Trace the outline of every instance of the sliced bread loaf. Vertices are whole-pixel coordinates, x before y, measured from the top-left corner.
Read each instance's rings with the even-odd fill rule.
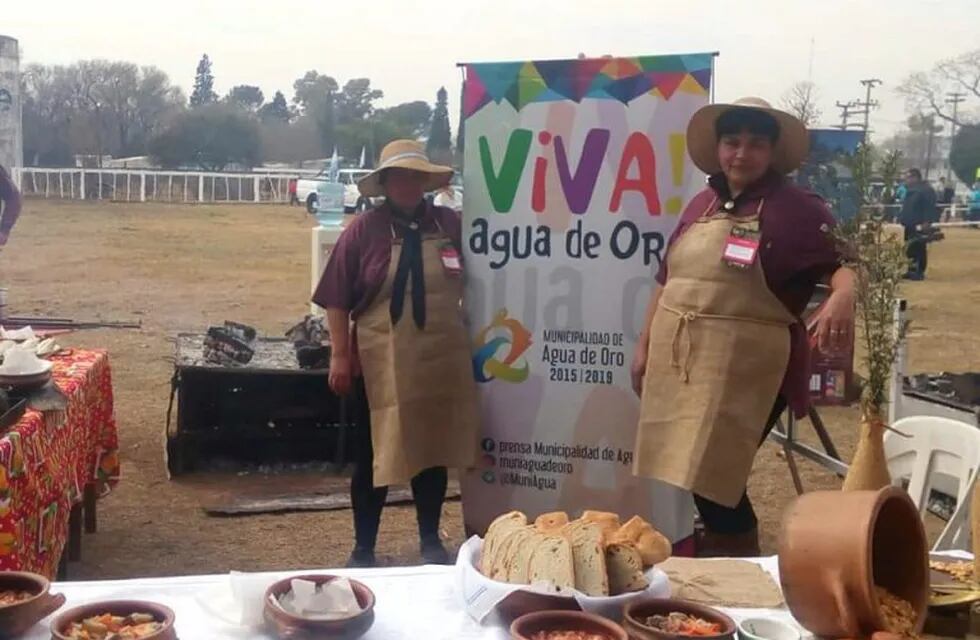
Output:
[[[515,529],[527,526],[528,522],[526,515],[518,511],[513,511],[497,517],[489,526],[484,538],[479,567],[482,573],[489,576],[490,570],[494,555],[507,533]]]
[[[569,523],[569,518],[567,512],[556,512],[546,513],[539,516],[535,521],[535,527],[540,531],[544,533],[550,532],[561,528]]]
[[[639,552],[634,545],[627,543],[612,543],[606,549],[606,559],[609,577],[610,594],[615,595],[642,590],[648,587],[649,583],[644,574],[642,560]]]
[[[575,588],[574,562],[571,542],[566,536],[558,534],[543,534],[541,541],[536,544],[530,558],[528,584],[534,584],[540,582],[550,583],[557,590],[570,590]]]
[[[572,541],[573,561],[575,580],[575,589],[590,596],[608,596],[610,591],[603,540],[603,533],[600,525],[593,523],[583,523],[579,521],[568,525],[563,529]]]

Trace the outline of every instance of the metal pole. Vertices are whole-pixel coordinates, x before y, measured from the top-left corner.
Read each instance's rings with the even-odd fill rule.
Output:
[[[862,85],[866,87],[866,98],[864,104],[864,130],[867,135],[869,129],[870,108],[878,103],[871,102],[871,90],[877,86],[882,84],[882,80],[875,78],[868,78],[860,81]]]

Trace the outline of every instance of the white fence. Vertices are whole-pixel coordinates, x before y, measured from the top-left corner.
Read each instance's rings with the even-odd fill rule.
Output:
[[[289,203],[289,181],[297,178],[297,174],[267,173],[221,173],[94,168],[43,168],[24,167],[12,169],[12,177],[25,196],[60,199],[103,200],[130,202],[217,203]]]

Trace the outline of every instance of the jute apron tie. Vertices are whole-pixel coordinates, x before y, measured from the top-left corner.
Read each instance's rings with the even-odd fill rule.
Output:
[[[690,381],[690,364],[694,345],[692,341],[690,326],[695,320],[704,319],[724,320],[753,323],[764,325],[781,327],[786,325],[779,322],[773,322],[731,315],[711,314],[704,314],[691,311],[683,311],[661,303],[660,308],[677,316],[678,321],[672,341],[671,356],[671,366],[677,370],[681,380],[686,383]],[[682,335],[686,343],[686,348],[682,362],[679,355],[682,343]]]

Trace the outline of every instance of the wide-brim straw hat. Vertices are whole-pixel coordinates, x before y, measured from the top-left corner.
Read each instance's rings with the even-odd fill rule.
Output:
[[[803,122],[791,114],[774,108],[765,99],[754,97],[745,97],[728,104],[715,104],[706,106],[698,110],[689,122],[687,130],[687,141],[689,154],[696,166],[709,175],[722,172],[718,157],[718,140],[716,124],[720,116],[733,109],[753,109],[767,113],[775,119],[779,126],[779,136],[773,148],[772,167],[783,174],[791,173],[800,167],[809,153],[809,134]]]
[[[389,169],[398,168],[415,171],[426,175],[424,187],[426,192],[435,191],[448,184],[452,177],[454,170],[450,167],[430,163],[424,148],[419,142],[411,140],[396,140],[391,142],[383,148],[378,167],[371,173],[358,182],[358,188],[361,194],[368,197],[376,197],[385,195],[381,179],[383,172]]]

